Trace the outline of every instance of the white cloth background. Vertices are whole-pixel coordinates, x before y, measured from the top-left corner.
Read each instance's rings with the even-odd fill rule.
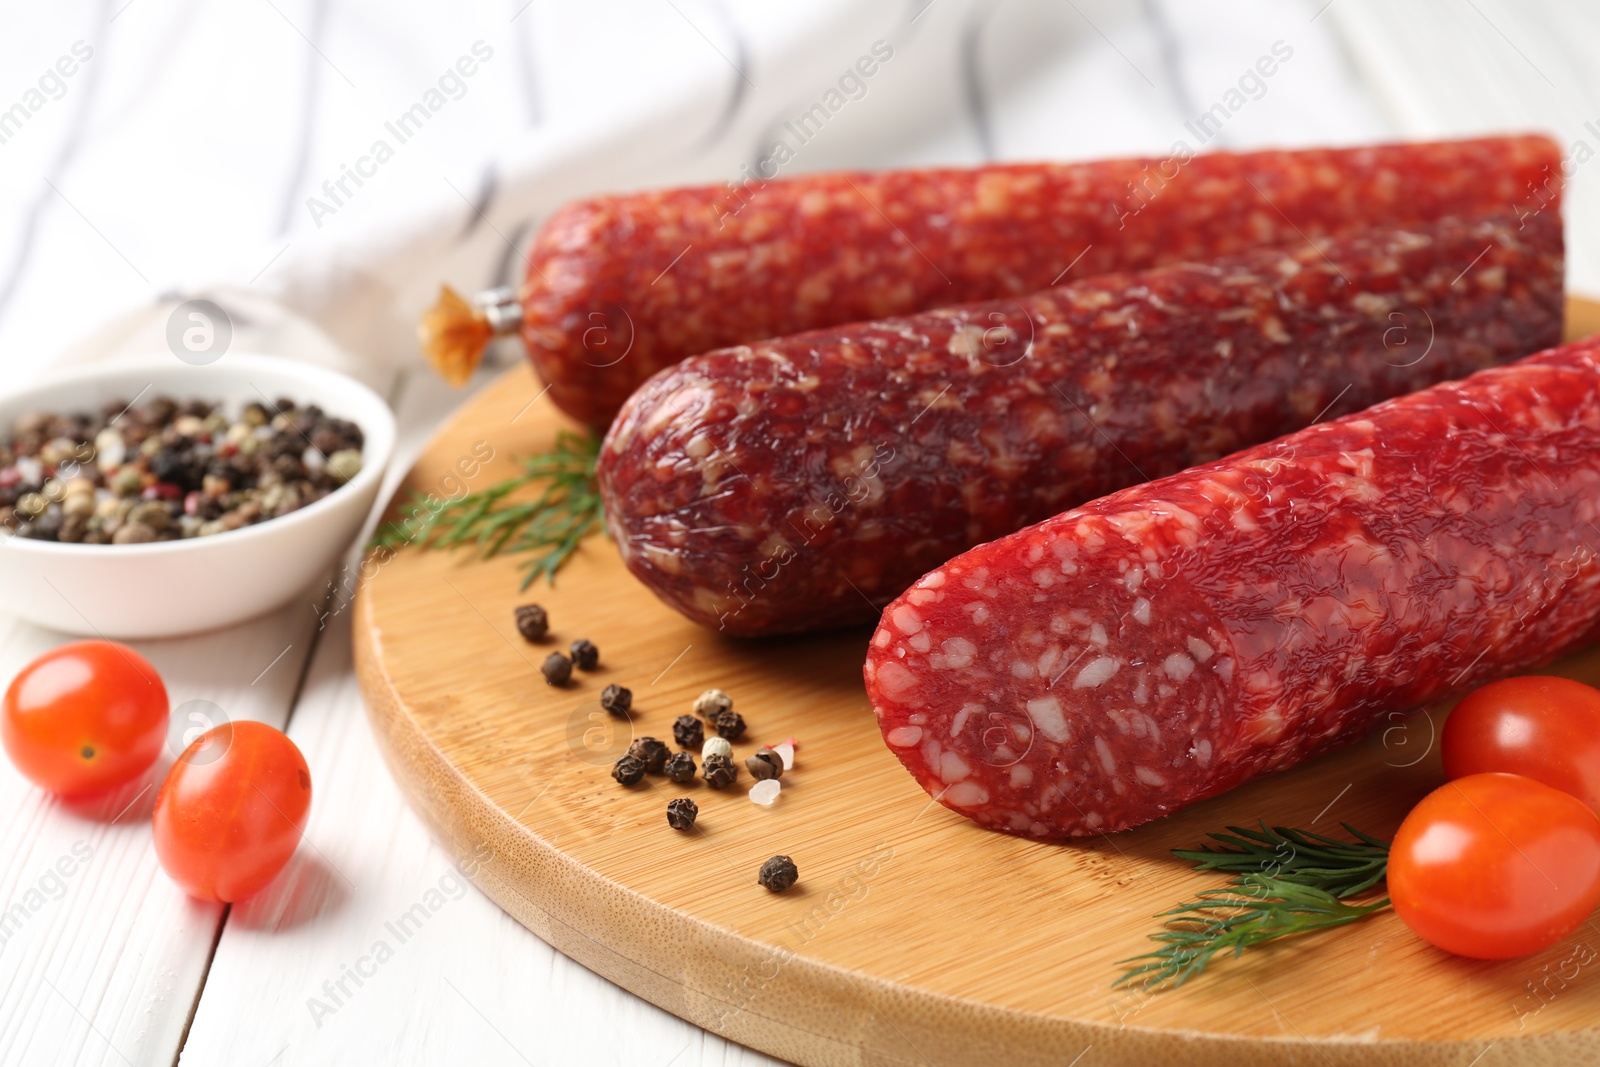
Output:
[[[573,194],[672,183],[738,180],[741,168],[767,155],[784,122],[818,102],[853,62],[883,40],[895,53],[783,171],[1162,153],[1208,108],[1279,40],[1294,54],[1206,147],[1352,143],[1395,134],[1357,86],[1338,41],[1310,4],[1239,0],[1222,20],[1201,6],[1177,2],[917,0],[775,4],[767,0],[476,1],[428,8],[363,0],[253,0],[220,6],[165,0],[108,0],[15,12],[0,42],[0,109],[16,101],[81,40],[94,54],[0,149],[0,356],[11,374],[29,375],[52,360],[161,347],[170,296],[213,295],[239,321],[235,343],[339,362],[375,377],[418,356],[413,323],[442,280],[468,291],[520,277],[519,251],[543,214]],[[492,54],[403,145],[386,129],[475,46]],[[306,203],[360,160],[381,137],[395,150],[333,213],[316,214]],[[304,332],[284,332],[283,310],[317,323],[345,352],[328,351]]]

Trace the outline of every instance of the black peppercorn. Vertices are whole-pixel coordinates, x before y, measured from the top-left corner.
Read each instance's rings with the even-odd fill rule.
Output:
[[[626,753],[641,761],[647,773],[654,774],[662,773],[666,761],[671,752],[666,744],[652,737],[643,737],[633,740]]]
[[[309,476],[303,462],[298,456],[290,455],[283,455],[275,458],[270,467],[286,481],[303,480]]]
[[[643,777],[645,773],[645,764],[638,758],[630,754],[625,754],[616,761],[611,772],[613,778],[624,786],[631,786],[637,784]]]
[[[729,757],[717,754],[705,757],[702,774],[708,785],[715,789],[723,789],[733,784],[737,777],[737,768]]]
[[[632,695],[631,690],[611,683],[605,687],[600,696],[601,707],[615,717],[626,717],[631,709],[632,701]]]
[[[669,826],[680,831],[688,831],[694,826],[698,813],[698,806],[692,799],[679,797],[669,802],[667,806],[666,815]]]
[[[149,472],[160,482],[173,485],[186,492],[200,488],[204,472],[204,460],[197,459],[193,451],[185,449],[164,448],[149,458],[148,465]]]
[[[745,766],[753,777],[758,780],[775,779],[781,777],[784,768],[781,757],[768,748],[763,748],[745,760]]]
[[[712,724],[720,736],[730,741],[734,741],[740,739],[746,731],[746,723],[740,714],[730,709],[717,712],[712,720]]]
[[[166,396],[157,396],[146,404],[144,410],[144,421],[156,426],[161,426],[171,421],[178,410],[177,402]],[[287,402],[292,409],[293,401],[280,401],[280,403]]]
[[[699,748],[704,740],[704,729],[701,721],[691,715],[678,716],[673,725],[673,731],[675,739],[679,746],[686,749]]]
[[[565,656],[558,652],[553,652],[546,659],[541,667],[541,672],[549,685],[560,686],[566,684],[571,677],[572,669],[571,661]]]
[[[758,883],[772,892],[782,892],[794,885],[798,877],[797,867],[791,858],[785,855],[776,855],[764,862],[759,869]]]
[[[516,608],[514,614],[516,626],[520,634],[530,642],[540,641],[547,634],[549,626],[547,612],[539,604],[527,604]]]
[[[592,671],[597,669],[599,661],[599,650],[592,642],[586,639],[580,639],[573,642],[570,647],[571,657],[577,667],[585,671]]]
[[[681,751],[671,755],[666,761],[663,771],[672,781],[678,784],[687,784],[693,779],[696,769],[696,765],[693,757],[690,753]]]

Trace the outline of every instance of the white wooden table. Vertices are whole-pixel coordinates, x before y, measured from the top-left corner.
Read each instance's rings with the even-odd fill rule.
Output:
[[[375,749],[351,668],[348,601],[336,576],[275,615],[222,633],[138,645],[165,676],[175,709],[192,700],[285,728],[310,761],[316,793],[306,838],[286,873],[255,898],[228,909],[187,900],[158,870],[147,829],[153,793],[149,779],[87,807],[65,805],[0,767],[0,1064],[318,1064],[405,1063],[690,1065],[772,1062],[660,1011],[559,956],[466,884],[405,802]],[[253,0],[201,9],[155,0],[9,11],[0,51],[0,110],[78,38],[96,41],[97,58],[0,150],[0,352],[8,377],[24,377],[97,320],[232,263],[265,264],[316,230],[299,203],[361,143],[367,121],[338,83],[344,71],[415,94],[397,69],[435,70],[478,36],[494,40],[502,65],[468,96],[473,118],[439,134],[431,174],[407,164],[354,208],[381,218],[443,170],[469,190],[497,135],[544,124],[609,122],[647,101],[618,70],[718,70],[739,50],[738,15],[709,0],[644,0],[577,6],[474,3],[445,14],[398,13],[374,0]],[[1313,80],[1288,69],[1219,138],[1226,146],[1431,136],[1533,126],[1600,149],[1600,13],[1560,0],[1319,0],[1298,4],[1011,0],[947,34],[959,113],[933,113],[900,144],[837,152],[863,164],[1164,151],[1185,120],[1208,108],[1275,39],[1290,41]],[[421,370],[382,371],[368,375],[387,387],[403,432],[391,483],[459,397]],[[1568,190],[1572,287],[1600,293],[1600,163],[1576,173]],[[0,616],[0,681],[64,638]],[[919,0],[891,17],[937,23],[938,8]],[[403,940],[391,924],[420,905],[428,919]]]

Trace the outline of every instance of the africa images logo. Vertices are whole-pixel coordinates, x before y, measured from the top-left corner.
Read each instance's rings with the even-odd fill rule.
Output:
[[[224,309],[211,300],[195,299],[179,303],[169,315],[165,332],[169,350],[183,362],[196,366],[204,366],[215,362],[225,354],[231,344],[232,334],[231,318]]]

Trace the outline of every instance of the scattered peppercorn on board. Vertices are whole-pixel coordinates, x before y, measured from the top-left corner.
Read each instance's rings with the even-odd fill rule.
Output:
[[[993,834],[930,802],[881,743],[861,683],[867,629],[758,643],[728,639],[683,620],[632,579],[604,537],[591,538],[555,579],[520,593],[517,559],[408,549],[383,562],[370,558],[356,604],[355,659],[374,730],[397,779],[451,853],[477,858],[475,883],[511,915],[572,958],[684,1019],[800,1064],[1253,1064],[1566,1064],[1600,1059],[1600,919],[1540,956],[1495,963],[1446,956],[1411,935],[1393,914],[1215,964],[1203,979],[1173,991],[1112,990],[1121,959],[1146,951],[1154,914],[1216,881],[1169,854],[1224,826],[1266,821],[1338,834],[1341,821],[1387,839],[1408,809],[1440,780],[1436,741],[1445,706],[1394,723],[1355,746],[1130,832],[1061,846]],[[509,475],[514,457],[549,447],[564,422],[523,367],[478,393],[441,431],[409,475],[407,489],[443,495]],[[624,788],[609,773],[632,737],[673,738],[672,724],[709,687],[727,690],[750,729],[733,747],[740,778],[725,791],[654,776]],[[793,736],[798,753],[772,806],[752,804],[743,759]],[[582,638],[599,646],[599,666],[555,688],[539,672],[546,655]],[[758,868],[777,854],[793,857],[799,882],[778,894],[757,885]],[[549,636],[532,644],[519,634],[513,609],[533,600],[548,609]],[[1600,303],[1569,301],[1568,336],[1600,332]],[[1552,672],[1600,684],[1600,647],[1558,664]],[[607,715],[599,698],[610,683],[633,690],[631,720]],[[700,814],[687,832],[668,825],[667,803],[690,797]]]

